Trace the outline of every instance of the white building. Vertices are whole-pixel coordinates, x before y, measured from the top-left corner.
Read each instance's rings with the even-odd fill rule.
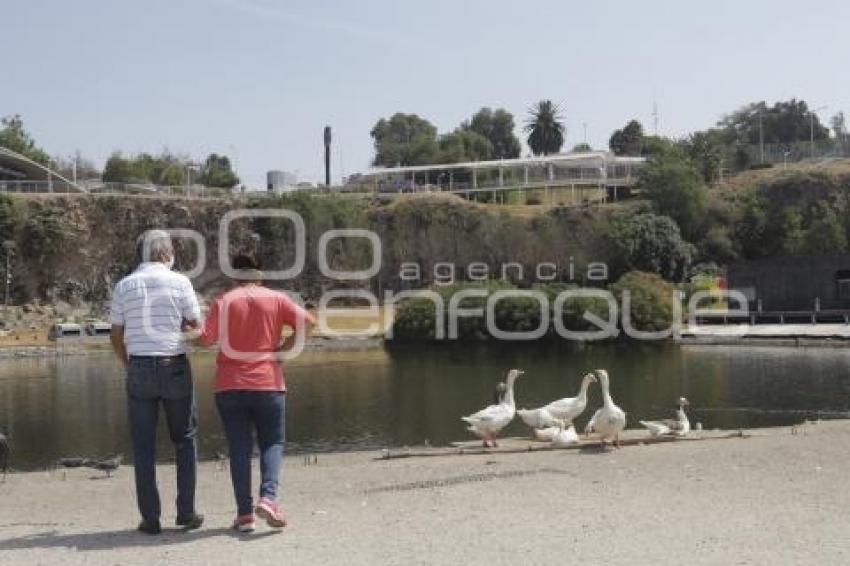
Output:
[[[269,170],[267,173],[267,191],[276,193],[287,192],[295,190],[297,186],[297,177],[294,173],[278,170]]]

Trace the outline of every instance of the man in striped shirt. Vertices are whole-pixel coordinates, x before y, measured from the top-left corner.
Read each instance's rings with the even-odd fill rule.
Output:
[[[197,419],[191,370],[181,333],[181,327],[198,327],[201,311],[189,278],[171,271],[174,261],[173,245],[168,232],[150,229],[137,240],[137,254],[141,262],[135,271],[118,282],[114,290],[111,304],[112,346],[127,372],[126,383],[129,421],[132,439],[137,500],[142,519],[138,530],[150,534],[161,533],[160,521],[161,507],[156,481],[156,432],[159,408],[163,407],[171,440],[175,447],[177,478],[177,525],[190,529],[200,527],[204,518],[196,512],[194,507],[197,457],[196,439]]]

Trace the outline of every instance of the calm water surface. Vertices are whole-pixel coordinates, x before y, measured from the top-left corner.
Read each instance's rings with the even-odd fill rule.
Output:
[[[791,424],[807,417],[844,418],[850,410],[850,349],[825,348],[686,346],[594,346],[579,350],[542,345],[450,346],[303,354],[288,368],[287,447],[288,453],[377,448],[417,444],[427,440],[436,445],[469,438],[459,417],[484,407],[491,398],[494,385],[509,367],[520,367],[528,372],[517,382],[517,405],[533,407],[564,396],[574,396],[583,373],[598,366],[610,370],[614,400],[627,411],[631,427],[640,419],[671,416],[675,399],[682,394],[690,398],[692,421],[701,421],[705,428],[734,428]],[[123,373],[110,355],[98,355],[57,360],[0,360],[0,429],[11,437],[15,469],[41,468],[63,456],[101,456],[122,453],[130,459]],[[198,354],[192,357],[199,408],[201,457],[208,457],[226,447],[212,395],[213,354]],[[598,388],[593,386],[588,411],[576,422],[581,427],[600,401]],[[169,460],[171,451],[164,425],[159,435],[161,460]],[[523,434],[521,423],[515,420],[505,434]]]

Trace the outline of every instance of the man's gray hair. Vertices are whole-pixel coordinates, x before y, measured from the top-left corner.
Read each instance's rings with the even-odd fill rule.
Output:
[[[160,261],[164,261],[174,253],[172,241],[168,232],[161,230],[154,229],[146,231],[139,236],[136,242],[136,250],[138,259],[143,262]]]

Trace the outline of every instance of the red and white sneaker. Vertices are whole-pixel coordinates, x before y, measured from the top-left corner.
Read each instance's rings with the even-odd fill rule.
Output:
[[[243,533],[248,533],[253,532],[256,528],[255,518],[254,514],[245,514],[247,515],[238,516],[234,521],[232,527],[233,529]]]
[[[270,527],[280,529],[286,527],[287,523],[286,519],[282,512],[276,503],[264,497],[259,502],[255,509],[256,515],[265,520]]]

